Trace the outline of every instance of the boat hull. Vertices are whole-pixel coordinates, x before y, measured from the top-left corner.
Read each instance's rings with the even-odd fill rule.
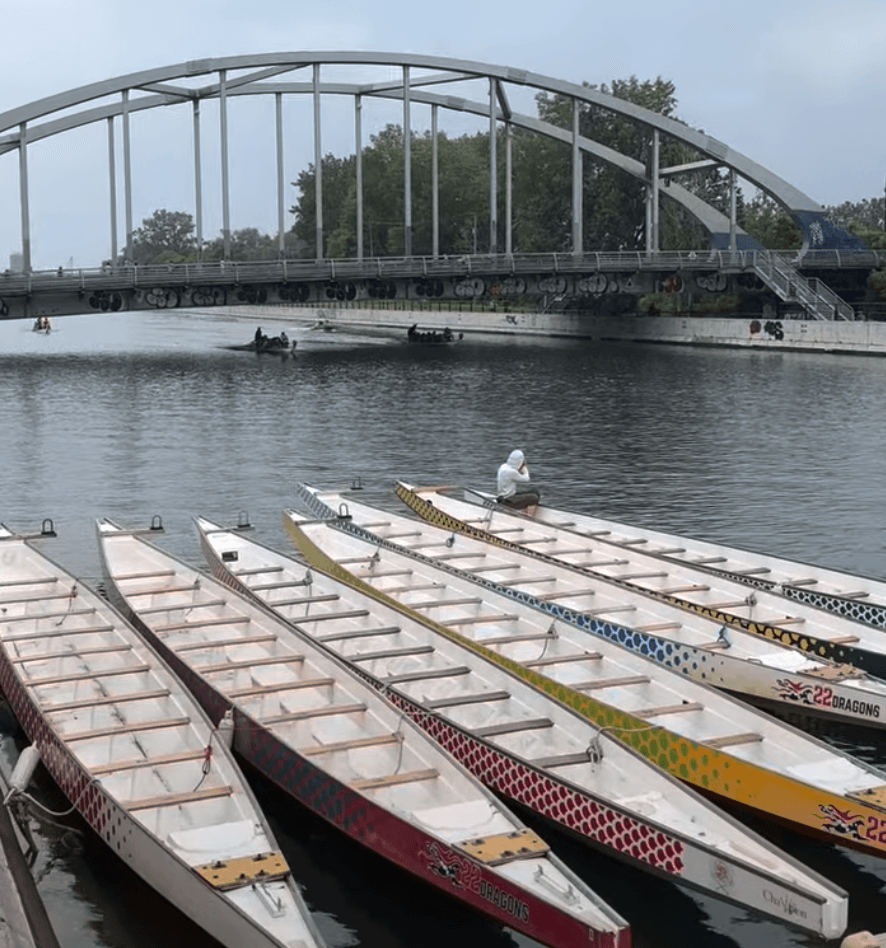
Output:
[[[289,920],[265,930],[245,908],[255,908],[255,896],[240,896],[242,888],[221,889],[207,882],[194,864],[187,862],[168,844],[133,816],[131,809],[104,788],[103,779],[111,780],[114,770],[125,769],[127,762],[119,762],[100,778],[84,766],[68,744],[96,737],[96,729],[61,733],[47,719],[46,711],[53,713],[52,703],[44,707],[32,694],[33,683],[24,681],[17,668],[23,663],[44,661],[44,656],[38,651],[13,656],[9,647],[26,639],[32,644],[44,640],[58,646],[62,618],[52,619],[53,629],[46,633],[31,632],[21,637],[6,634],[18,621],[38,625],[42,614],[28,611],[32,600],[21,597],[11,609],[3,609],[3,624],[0,628],[0,688],[20,726],[38,753],[46,770],[89,827],[126,864],[164,898],[223,945],[239,948],[323,948],[322,938],[309,919],[292,880],[276,876],[267,894],[279,904],[279,917]],[[167,804],[161,797],[136,802],[143,810]],[[224,838],[232,823],[209,824],[209,828]],[[223,766],[219,758],[228,754],[217,749],[213,752],[214,768]],[[84,722],[89,720],[89,705],[85,700],[79,704]],[[16,557],[13,551],[1,550],[0,554],[10,553],[3,563],[8,566]],[[75,588],[79,602],[94,595]],[[247,808],[244,813],[254,821],[262,818]],[[181,805],[186,805],[191,794],[180,795]],[[224,852],[213,845],[216,860]],[[108,736],[118,729],[110,726]],[[199,776],[200,761],[194,765]],[[72,720],[77,720],[77,712],[72,711]],[[294,919],[294,912],[306,917]]]
[[[307,808],[356,841],[445,894],[457,899],[501,923],[548,945],[584,944],[596,948],[631,948],[631,935],[627,924],[613,914],[612,930],[594,929],[571,912],[558,910],[553,903],[482,862],[472,859],[434,834],[422,831],[419,826],[340,781],[308,757],[297,752],[291,743],[274,732],[274,724],[246,712],[225,690],[214,686],[156,632],[117,586],[114,568],[105,552],[106,569],[114,588],[112,593],[122,611],[173,668],[213,720],[220,720],[229,709],[233,713],[235,751],[254,769]]]
[[[702,791],[756,811],[760,816],[782,818],[796,830],[818,836],[824,833],[831,842],[871,853],[886,854],[886,775],[799,732],[751,710],[707,687],[692,683],[702,707],[720,707],[722,718],[749,721],[748,733],[766,734],[780,727],[794,745],[806,742],[814,764],[787,772],[775,758],[768,765],[715,747],[714,741],[691,735],[691,726],[680,728],[681,713],[669,715],[674,724],[657,726],[617,704],[600,700],[536,669],[487,649],[495,660],[591,720],[609,729],[649,760]],[[429,523],[424,534],[420,523],[383,512],[385,520],[397,525],[392,531],[404,533],[408,523],[410,540],[422,545],[422,553],[361,527],[352,513],[359,505],[351,505],[349,515],[341,516],[314,493],[300,488],[299,498],[314,516],[331,518],[341,530],[364,538],[368,543],[406,553],[411,559],[459,577],[508,601],[537,610],[540,601],[525,590],[503,586],[454,566],[451,559],[477,547],[477,556],[496,546],[463,530],[460,522],[444,513],[439,518],[444,531]],[[692,708],[690,683],[662,666],[660,678],[685,698],[682,702]],[[835,769],[848,771],[865,787],[850,794],[829,789],[836,779]],[[499,541],[510,563],[527,554]],[[828,766],[814,763],[826,755],[834,758]],[[441,561],[428,554],[432,546],[440,550]],[[362,514],[369,525],[373,522],[369,509]],[[628,651],[621,660],[632,660]],[[450,552],[457,543],[459,552]]]
[[[822,905],[799,889],[764,873],[754,873],[724,848],[718,851],[713,841],[706,850],[693,840],[673,835],[663,824],[652,819],[646,821],[591,792],[588,787],[532,765],[519,756],[481,738],[452,719],[434,712],[427,702],[418,701],[392,683],[389,677],[361,668],[360,650],[352,651],[353,668],[495,792],[541,816],[583,842],[657,876],[801,925],[834,938],[844,923],[835,917],[825,922]],[[335,655],[348,659],[334,643],[349,640],[351,633],[324,614],[313,610],[302,619],[275,605],[272,593],[257,592],[233,572],[232,564],[239,559],[247,576],[275,575],[273,586],[287,604],[294,590],[287,591],[288,584],[297,585],[277,557],[262,560],[249,554],[242,537],[232,538],[222,555],[216,545],[221,530],[214,530],[211,539],[201,530],[201,545],[213,574],[228,586],[259,600],[286,619],[304,636],[315,640],[307,628],[313,622],[325,630],[323,638]],[[341,580],[334,563],[302,534],[296,542],[313,570],[321,571],[333,584]],[[328,582],[322,585],[315,572],[311,586],[313,594],[323,600],[335,586]],[[390,630],[389,603],[375,595],[382,610],[376,620]],[[447,655],[453,674],[458,674],[465,655]],[[360,604],[350,599],[330,608],[353,613]],[[433,668],[442,674],[442,655],[433,660]],[[503,683],[488,683],[491,694]],[[476,693],[478,682],[465,690]],[[423,672],[417,668],[414,674],[421,679]],[[677,787],[657,789],[673,792]],[[692,820],[704,818],[696,812]]]

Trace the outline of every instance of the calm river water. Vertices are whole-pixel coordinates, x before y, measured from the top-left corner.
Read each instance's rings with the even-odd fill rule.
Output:
[[[497,467],[513,447],[521,447],[552,504],[886,578],[886,452],[886,360],[859,357],[500,338],[468,339],[450,348],[411,348],[395,338],[348,336],[265,322],[266,333],[286,328],[299,347],[290,359],[217,348],[251,339],[256,320],[159,312],[59,318],[51,335],[33,333],[25,322],[0,322],[0,520],[13,529],[33,532],[49,517],[59,536],[44,543],[46,552],[89,583],[101,581],[93,521],[102,514],[136,527],[160,515],[167,532],[160,543],[195,563],[203,563],[191,518],[198,513],[231,524],[247,516],[258,539],[291,551],[280,517],[297,482],[340,488],[361,477],[370,502],[404,511],[390,490],[395,479],[491,488]],[[257,785],[284,850],[331,947],[494,948],[529,945],[408,879],[264,786]],[[35,874],[63,948],[211,948],[211,942],[89,836],[77,847],[59,828],[41,827]],[[636,948],[771,948],[821,944],[814,938],[636,872],[542,828],[566,862],[633,924]],[[849,930],[886,931],[886,863],[756,823],[753,828],[851,892]],[[886,736],[803,721],[824,738],[886,768]],[[0,767],[8,777],[17,752],[14,737],[0,732]],[[38,789],[50,805],[65,808],[54,787],[44,781]]]

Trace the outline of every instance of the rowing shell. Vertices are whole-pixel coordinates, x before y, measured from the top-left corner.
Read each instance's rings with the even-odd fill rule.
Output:
[[[705,685],[700,684],[608,640],[599,630],[590,641],[586,631],[571,622],[560,622],[531,586],[541,585],[556,568],[521,552],[355,502],[350,494],[318,491],[301,486],[297,497],[314,516],[330,518],[365,542],[367,561],[376,547],[397,551],[411,561],[409,584],[391,594],[407,609],[423,603],[423,612],[441,626],[475,615],[488,615],[486,627],[468,625],[464,632],[476,641],[506,628],[513,635],[553,629],[542,666],[534,666],[538,645],[514,641],[494,649],[513,671],[605,727],[619,727],[618,736],[660,766],[704,791],[838,844],[879,854],[886,853],[886,773]],[[433,595],[408,587],[420,583],[436,585]],[[608,623],[593,619],[585,627],[597,630]]]
[[[247,592],[281,616],[303,635],[350,663],[492,789],[532,810],[606,853],[635,864],[640,869],[814,931],[835,931],[843,924],[838,905],[842,894],[709,803],[598,727],[488,659],[454,629],[441,636],[435,628],[403,612],[373,589],[353,589],[344,573],[292,522],[310,566],[198,517],[201,546],[215,575],[237,590]],[[324,524],[320,545],[350,555],[350,538]],[[400,565],[386,563],[387,553],[372,568],[373,577],[404,575]]]
[[[262,606],[158,548],[137,533],[127,532],[106,520],[98,523],[103,562],[115,597],[215,719],[233,708],[235,749],[261,773],[346,834],[417,877],[509,927],[547,945],[587,945],[593,948],[630,948],[629,924],[609,908],[494,796],[377,692],[337,659],[302,638]]]
[[[0,527],[0,687],[50,775],[93,830],[127,864],[165,898],[224,945],[237,948],[323,948],[324,944],[260,809],[223,739],[171,671],[105,600],[47,558],[26,540]]]

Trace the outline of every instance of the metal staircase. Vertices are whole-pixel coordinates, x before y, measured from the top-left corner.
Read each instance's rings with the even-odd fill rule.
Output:
[[[838,320],[855,321],[855,315],[853,308],[836,294],[824,283],[816,278],[807,279],[784,258],[772,253],[754,254],[754,270],[764,283],[784,301],[797,302],[813,319],[831,321]]]

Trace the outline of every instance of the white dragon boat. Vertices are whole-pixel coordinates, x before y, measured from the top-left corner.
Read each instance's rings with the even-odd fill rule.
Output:
[[[628,544],[615,551],[611,545],[569,527],[540,521],[497,504],[484,508],[460,498],[458,489],[411,486],[398,482],[396,495],[423,519],[503,546],[530,553],[539,560],[567,566],[583,575],[584,597],[569,596],[569,606],[599,621],[599,629],[624,645],[638,650],[692,678],[736,693],[808,713],[878,728],[886,728],[886,680],[877,673],[886,674],[886,632],[800,603],[790,602],[772,592],[744,587],[737,582],[637,552]],[[565,602],[548,589],[542,591],[551,609]]]
[[[571,569],[540,561],[531,554],[360,503],[350,493],[324,492],[301,486],[297,496],[312,515],[337,524],[337,533],[352,539],[351,553],[334,556],[341,568],[440,627],[456,628],[479,644],[504,635],[509,641],[487,647],[537,686],[606,727],[658,765],[709,794],[834,843],[880,855],[886,854],[886,773],[709,686],[697,682],[597,634],[591,636],[567,605],[570,584],[579,599],[587,579]],[[332,535],[325,522],[308,522],[290,510],[284,520],[294,537],[293,525],[310,537]],[[555,602],[545,601],[546,590],[554,590]],[[386,568],[375,576],[382,561]]]
[[[613,547],[642,552],[673,563],[681,564],[755,588],[776,592],[795,601],[820,608],[859,622],[886,629],[886,581],[845,571],[703,540],[688,536],[669,533],[540,504],[532,516],[539,522],[565,528]],[[462,493],[465,500],[493,506],[496,511],[506,509],[496,502],[495,495],[466,488],[442,488],[448,492]]]
[[[190,688],[213,720],[233,710],[235,751],[272,782],[353,839],[408,872],[511,929],[552,947],[579,943],[594,948],[630,948],[630,926],[557,858],[542,838],[529,829],[488,790],[380,694],[334,656],[297,635],[292,628],[261,605],[160,549],[141,533],[124,530],[107,519],[97,523],[102,557],[113,597]]]
[[[558,555],[567,558],[570,544],[583,551],[582,564],[595,569],[594,555],[603,575],[618,579],[637,570],[639,564],[646,563],[648,579],[653,573],[660,582],[640,583],[656,594],[673,579],[688,578],[673,601],[677,604],[818,656],[853,665],[886,680],[886,582],[835,570],[672,534],[668,534],[540,505],[531,518],[497,502],[493,495],[465,488],[447,486],[418,488],[398,483],[397,494],[414,510],[414,498],[426,500],[448,510],[458,510],[459,519],[476,527],[505,518],[518,530],[490,531],[549,554],[553,553],[545,544],[557,543]]]
[[[591,845],[648,872],[743,906],[755,914],[767,915],[832,937],[844,923],[840,909],[841,893],[587,719],[488,658],[454,629],[441,636],[437,629],[400,611],[373,590],[357,588],[324,570],[340,571],[302,536],[299,543],[312,565],[307,565],[246,537],[241,530],[224,528],[197,517],[201,545],[214,574],[225,583],[258,599],[304,636],[348,662],[496,792],[523,805]],[[349,540],[324,523],[323,547]]]
[[[0,529],[0,688],[43,765],[92,830],[147,883],[223,945],[233,948],[322,948],[325,944],[311,917],[283,855],[226,742],[171,670],[107,601],[45,556],[29,539]]]

